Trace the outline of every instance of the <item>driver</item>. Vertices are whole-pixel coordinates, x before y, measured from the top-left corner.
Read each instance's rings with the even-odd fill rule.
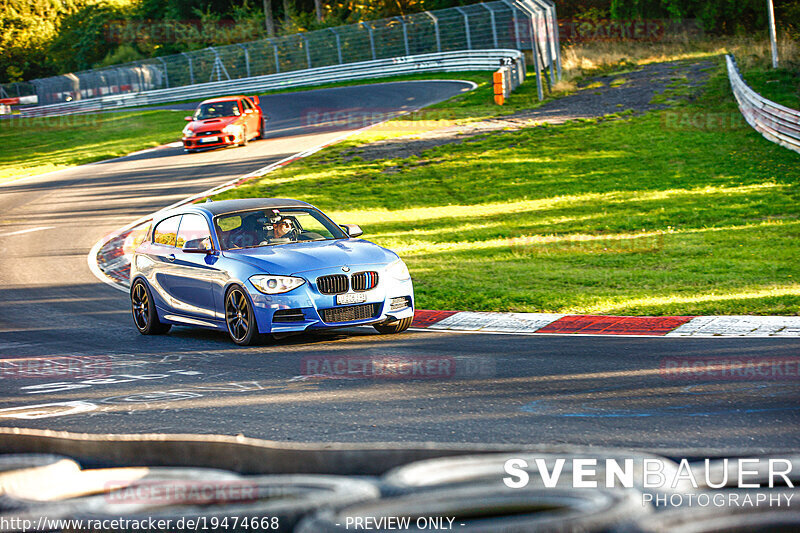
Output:
[[[274,237],[277,239],[284,238],[291,238],[295,235],[295,230],[293,222],[288,218],[283,217],[273,224]]]

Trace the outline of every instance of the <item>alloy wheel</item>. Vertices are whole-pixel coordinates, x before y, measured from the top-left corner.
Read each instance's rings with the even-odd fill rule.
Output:
[[[137,283],[134,288],[131,297],[134,320],[138,329],[143,330],[147,328],[149,320],[149,300],[146,289],[143,283]]]
[[[240,289],[233,289],[228,294],[226,301],[226,320],[229,332],[233,339],[238,342],[242,341],[247,337],[250,327],[250,319],[249,304],[247,298]]]

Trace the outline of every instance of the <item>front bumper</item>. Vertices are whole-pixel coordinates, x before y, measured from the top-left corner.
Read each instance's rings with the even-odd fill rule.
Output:
[[[314,329],[336,328],[390,322],[413,316],[415,305],[412,280],[397,280],[384,274],[375,288],[365,292],[366,301],[358,306],[374,305],[374,313],[368,313],[367,317],[354,320],[334,321],[326,322],[323,317],[328,314],[324,310],[351,308],[355,305],[336,305],[336,296],[318,293],[312,280],[307,279],[305,284],[287,293],[275,295],[268,295],[260,292],[248,281],[245,285],[250,293],[260,333],[299,332]],[[392,308],[392,301],[405,296],[409,305],[401,308]],[[339,313],[350,314],[346,311]]]
[[[184,148],[188,150],[193,149],[200,149],[224,146],[229,146],[239,142],[235,134],[221,133],[219,134],[209,135],[205,135],[186,136],[182,138]],[[212,142],[211,139],[217,139]]]

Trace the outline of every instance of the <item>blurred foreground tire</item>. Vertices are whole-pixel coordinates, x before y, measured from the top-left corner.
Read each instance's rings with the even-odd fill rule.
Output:
[[[556,461],[563,460],[557,486],[564,488],[573,488],[573,459],[596,460],[596,465],[590,467],[596,473],[583,479],[596,481],[598,487],[604,487],[606,482],[606,459],[615,460],[622,467],[629,460],[635,488],[644,493],[694,492],[694,488],[690,482],[680,482],[676,488],[652,489],[642,487],[645,460],[656,461],[663,466],[664,475],[669,479],[678,471],[678,466],[674,461],[660,456],[638,452],[622,453],[618,450],[599,450],[590,452],[578,451],[571,453],[533,453],[529,452],[456,456],[415,462],[391,470],[382,477],[383,495],[397,495],[431,490],[443,487],[468,486],[478,483],[502,485],[504,477],[508,476],[503,466],[510,459],[524,459],[528,466],[522,469],[529,473],[529,487],[545,488],[536,460],[543,460],[549,473],[554,473]]]
[[[571,531],[592,532],[606,531],[618,524],[630,521],[648,512],[649,508],[642,507],[641,494],[633,490],[624,491],[595,489],[590,491],[561,488],[527,488],[519,489],[484,485],[436,490],[347,507],[338,512],[324,511],[301,522],[296,529],[296,533],[322,533],[352,531],[356,520],[366,518],[397,517],[408,521],[408,527],[401,531],[424,531],[430,529],[429,519],[443,517],[445,527],[449,524],[446,517],[454,518],[451,530],[468,533],[565,532]],[[374,532],[398,530],[389,526],[370,530]]]
[[[25,505],[17,500],[17,495],[34,493],[49,484],[70,484],[74,478],[80,474],[80,466],[75,461],[61,456],[42,454],[9,454],[0,456],[0,512],[25,507]]]
[[[138,467],[79,470],[73,461],[67,460],[75,466],[73,470],[66,469],[58,475],[46,474],[26,477],[23,483],[16,483],[7,493],[0,497],[0,502],[8,505],[8,511],[0,513],[0,517],[36,521],[43,516],[49,519],[70,518],[81,515],[97,513],[101,514],[116,513],[120,515],[169,504],[169,500],[144,500],[141,494],[170,482],[184,486],[188,483],[231,483],[241,478],[235,473],[222,470],[199,468]],[[20,531],[6,519],[2,533]]]
[[[204,531],[274,531],[291,532],[299,520],[309,514],[326,509],[336,510],[346,506],[378,498],[380,493],[375,483],[359,479],[321,475],[276,475],[272,476],[243,476],[237,479],[237,496],[217,498],[195,504],[184,505],[174,501],[172,505],[154,506],[148,509],[140,508],[124,514],[120,506],[106,507],[107,512],[99,512],[93,509],[89,512],[74,514],[71,518],[90,520],[105,520],[119,518],[129,520],[171,520],[172,527],[161,530],[184,533],[188,529]],[[139,531],[135,529],[114,529],[114,531]],[[190,527],[189,520],[198,525]]]
[[[777,511],[773,509],[765,509],[758,511],[736,512],[732,513],[730,509],[725,508],[693,510],[686,509],[657,513],[645,520],[641,520],[633,524],[617,529],[615,533],[754,533],[758,532],[777,533],[789,533],[800,531],[800,512],[794,511]]]

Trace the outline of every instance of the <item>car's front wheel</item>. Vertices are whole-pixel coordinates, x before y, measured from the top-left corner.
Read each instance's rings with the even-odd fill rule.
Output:
[[[164,334],[170,330],[171,325],[162,323],[159,321],[155,305],[148,287],[143,280],[137,279],[132,286],[130,294],[131,298],[132,314],[135,325],[138,331],[144,335],[151,335]]]
[[[402,332],[408,329],[411,325],[413,320],[413,316],[389,323],[374,324],[373,326],[379,333],[384,334],[394,334]]]
[[[258,136],[255,138],[260,140],[265,138],[266,130],[266,122],[267,122],[266,118],[262,117],[260,121],[260,125],[259,132]]]
[[[236,344],[244,346],[253,345],[262,341],[263,336],[259,334],[254,312],[251,304],[243,289],[237,285],[229,289],[226,295],[225,304],[226,322],[228,331],[231,338]]]

